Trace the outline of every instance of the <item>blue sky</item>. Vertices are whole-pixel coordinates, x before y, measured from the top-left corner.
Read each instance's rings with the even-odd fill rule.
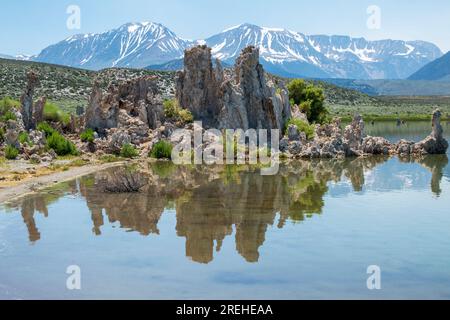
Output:
[[[247,22],[269,27],[280,27],[308,34],[339,34],[376,39],[389,38],[407,40],[424,40],[434,42],[444,51],[450,50],[450,38],[448,34],[450,27],[450,1],[446,0],[310,0],[225,0],[219,1],[209,0],[24,0],[1,0],[0,7],[1,16],[0,23],[0,54],[35,54],[47,46],[76,33],[96,33],[115,28],[127,22],[152,21],[164,24],[181,37],[191,39],[201,39],[219,32],[228,27]],[[69,30],[66,26],[67,15],[66,10],[69,5],[78,5],[81,10],[81,30]],[[366,11],[369,5],[377,5],[381,10],[381,29],[375,30],[367,28],[368,15]]]

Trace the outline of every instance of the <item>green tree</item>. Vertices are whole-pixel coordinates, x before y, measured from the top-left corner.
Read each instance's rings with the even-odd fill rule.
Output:
[[[329,113],[324,104],[325,100],[323,89],[319,87],[312,84],[308,84],[302,79],[296,79],[291,81],[288,85],[289,95],[291,105],[298,105],[301,111],[305,113],[310,123],[323,123],[327,121],[328,115]]]
[[[305,93],[306,88],[307,86],[304,80],[302,79],[294,79],[288,84],[289,98],[292,106],[293,105],[299,105],[306,100]]]

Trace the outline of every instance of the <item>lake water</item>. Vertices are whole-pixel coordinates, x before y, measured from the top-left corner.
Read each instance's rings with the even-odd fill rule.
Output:
[[[447,156],[430,156],[417,160],[376,157],[365,159],[314,161],[298,161],[281,166],[278,176],[262,177],[256,168],[232,167],[176,167],[166,163],[149,164],[149,189],[139,194],[109,194],[101,192],[96,181],[112,172],[99,173],[53,187],[43,192],[3,206],[0,210],[0,299],[117,299],[345,299],[450,298],[450,172]],[[367,124],[369,134],[386,136],[393,141],[403,138],[419,140],[430,132],[429,123],[412,123],[399,127],[392,123]],[[74,265],[81,268],[81,290],[70,291],[66,288],[67,268]],[[379,266],[381,273],[381,290],[367,290],[367,268],[373,265]]]

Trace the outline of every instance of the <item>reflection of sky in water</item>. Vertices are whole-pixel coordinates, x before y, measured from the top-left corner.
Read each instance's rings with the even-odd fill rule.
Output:
[[[115,195],[100,193],[93,177],[86,177],[38,195],[31,196],[0,211],[0,298],[168,298],[201,299],[216,298],[292,299],[301,298],[450,298],[449,214],[450,188],[447,157],[428,157],[419,161],[405,163],[396,158],[388,160],[381,158],[332,161],[299,162],[282,168],[277,176],[265,177],[237,169],[150,167],[160,177],[146,194]],[[65,291],[66,269],[71,263],[82,267],[83,290],[78,293]],[[376,292],[366,290],[366,267],[373,264],[381,265],[383,275],[383,290]]]
[[[395,158],[371,170],[366,171],[364,174],[364,187],[361,193],[377,191],[386,191],[386,192],[405,189],[421,190],[426,191],[430,189],[430,180],[432,175],[430,171],[424,170],[418,164],[402,163]],[[351,193],[351,183],[349,187],[344,193]]]

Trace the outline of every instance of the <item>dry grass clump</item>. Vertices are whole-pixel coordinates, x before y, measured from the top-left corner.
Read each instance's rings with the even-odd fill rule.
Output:
[[[101,175],[98,179],[98,184],[103,192],[112,193],[134,193],[141,192],[144,187],[148,185],[148,177],[142,172],[133,168],[127,167],[122,168],[113,168],[113,170],[109,170]]]

